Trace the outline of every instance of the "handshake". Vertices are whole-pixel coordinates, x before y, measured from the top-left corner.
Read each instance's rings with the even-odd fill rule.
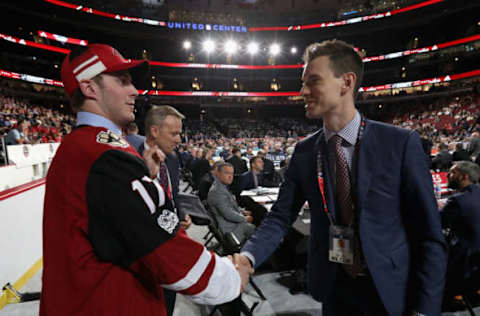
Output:
[[[236,252],[233,256],[229,255],[228,257],[232,262],[237,270],[240,276],[241,280],[241,292],[243,292],[244,291],[246,286],[249,281],[250,275],[254,273],[254,270],[249,259],[246,257],[237,253]]]

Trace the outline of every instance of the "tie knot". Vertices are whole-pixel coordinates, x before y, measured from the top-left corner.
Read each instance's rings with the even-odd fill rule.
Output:
[[[337,134],[333,135],[330,139],[330,142],[336,146],[337,147],[341,145],[343,138]]]

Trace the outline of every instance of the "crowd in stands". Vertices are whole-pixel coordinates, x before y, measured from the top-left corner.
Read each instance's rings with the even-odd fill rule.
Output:
[[[187,167],[193,160],[207,157],[210,162],[218,158],[226,159],[232,155],[232,149],[238,148],[247,161],[255,154],[261,151],[279,168],[292,152],[297,141],[318,129],[318,124],[304,119],[282,118],[269,118],[262,120],[261,124],[255,119],[230,118],[222,119],[200,117],[200,119],[187,118],[184,123],[184,142],[180,150],[193,159],[188,159],[184,163]],[[444,157],[446,164],[433,160],[432,169],[447,170],[453,161],[461,159],[471,160],[480,155],[475,149],[480,129],[480,95],[469,93],[461,96],[441,98],[427,104],[413,102],[409,104],[396,107],[392,106],[384,120],[389,123],[419,132],[423,139],[426,152],[438,157]],[[74,116],[58,110],[38,105],[26,99],[4,95],[0,97],[0,136],[4,136],[6,141],[11,144],[20,143],[34,144],[38,143],[59,142],[65,134],[69,133],[74,125]],[[197,181],[202,176],[197,175]],[[447,152],[449,157],[445,158]],[[17,142],[13,141],[22,138]]]
[[[433,169],[447,170],[451,166],[451,162],[457,160],[471,160],[476,159],[480,152],[480,147],[477,148],[479,140],[480,122],[480,96],[468,94],[460,97],[455,97],[443,98],[427,105],[422,105],[413,103],[409,106],[403,106],[397,110],[401,111],[388,123],[400,126],[404,128],[415,130],[422,136],[426,151],[436,156],[437,160],[433,159]],[[438,161],[441,156],[444,157],[441,163]],[[460,156],[465,159],[459,159]]]
[[[0,136],[5,136],[7,145],[17,144],[21,143],[26,144],[31,144],[55,142],[61,142],[63,135],[68,134],[74,124],[74,116],[49,108],[33,104],[27,100],[6,96],[0,96]]]

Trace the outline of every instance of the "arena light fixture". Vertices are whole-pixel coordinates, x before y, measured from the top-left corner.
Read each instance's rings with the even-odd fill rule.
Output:
[[[276,43],[273,43],[270,47],[270,54],[274,56],[279,54],[280,52],[280,45]]]
[[[225,44],[225,48],[224,46],[225,52],[229,55],[234,54],[237,50],[238,49],[238,45],[232,40],[228,40]]]
[[[183,47],[185,50],[189,50],[191,47],[192,46],[190,41],[187,40],[183,42]]]
[[[254,55],[258,52],[259,48],[259,46],[256,42],[252,42],[247,45],[247,50],[249,54]]]
[[[206,53],[210,53],[214,51],[215,47],[215,42],[212,40],[208,39],[203,42],[203,49]]]
[[[290,50],[291,54],[296,54],[298,50],[297,49],[296,47],[292,47]]]

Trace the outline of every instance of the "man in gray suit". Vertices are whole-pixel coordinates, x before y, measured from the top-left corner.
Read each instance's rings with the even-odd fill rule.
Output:
[[[225,234],[231,232],[236,236],[240,243],[242,243],[255,231],[255,226],[252,224],[253,218],[250,211],[242,210],[238,205],[233,194],[226,187],[232,183],[234,174],[234,167],[229,163],[223,163],[218,166],[218,175],[209,191],[207,201],[212,211],[215,215],[217,219],[220,231]]]

